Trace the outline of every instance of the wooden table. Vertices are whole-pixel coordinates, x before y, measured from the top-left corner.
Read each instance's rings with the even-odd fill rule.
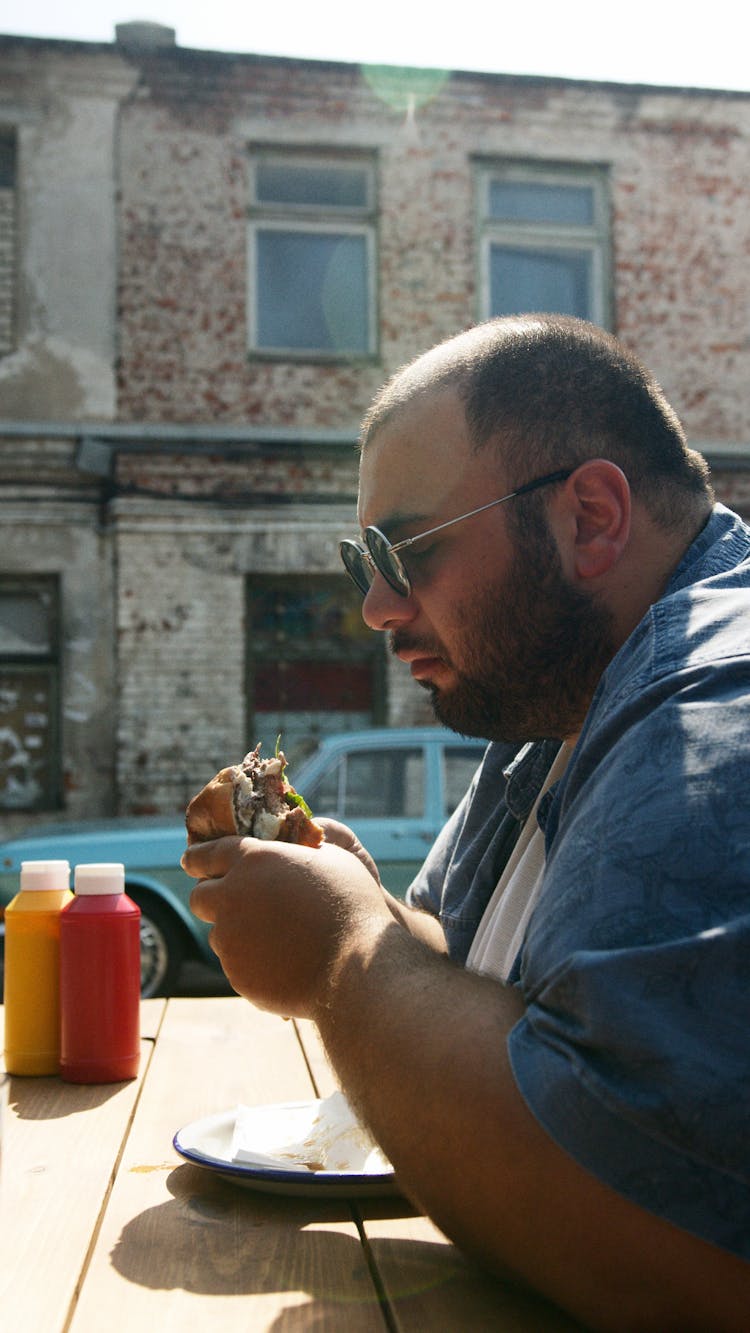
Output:
[[[328,1096],[335,1086],[313,1026],[266,1016],[238,998],[147,1000],[142,1004],[142,1058],[139,1079],[122,1085],[76,1086],[54,1078],[12,1078],[4,1128],[0,1204],[0,1325],[10,1333],[152,1333],[225,1333],[270,1330],[280,1333],[434,1330],[481,1329],[566,1333],[578,1326],[549,1305],[508,1289],[467,1262],[434,1226],[399,1198],[356,1201],[284,1197],[242,1188],[177,1156],[171,1142],[177,1128],[233,1106]]]

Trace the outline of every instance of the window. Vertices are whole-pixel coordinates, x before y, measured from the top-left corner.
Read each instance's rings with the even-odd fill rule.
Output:
[[[445,804],[444,815],[446,819],[452,814],[468,790],[481,759],[482,751],[478,751],[476,746],[472,747],[450,746],[444,750],[444,796]]]
[[[604,172],[594,169],[538,168],[509,164],[479,168],[482,317],[534,311],[546,311],[574,315],[608,327],[610,322],[609,283],[610,276],[608,211]]]
[[[9,354],[14,349],[14,301],[16,274],[16,142],[14,133],[0,129],[0,356]]]
[[[371,160],[359,158],[312,158],[304,156],[259,154],[251,163],[251,197],[248,239],[249,304],[249,343],[252,351],[289,357],[338,357],[371,355],[376,348],[374,211],[375,207],[374,169]]]
[[[0,808],[6,810],[41,810],[55,808],[59,803],[58,695],[59,691],[59,592],[56,577],[0,577]]]
[[[248,744],[261,740],[266,754],[272,752],[279,733],[285,750],[295,764],[312,751],[323,734],[369,726],[384,720],[384,655],[381,637],[372,634],[361,618],[361,599],[348,581],[338,576],[257,576],[248,580],[248,681],[250,734]]]
[[[342,756],[334,768],[324,775],[316,785],[306,790],[305,796],[317,814],[334,816],[346,822],[363,818],[399,818],[422,819],[425,813],[425,758],[423,748],[402,748],[354,750]]]

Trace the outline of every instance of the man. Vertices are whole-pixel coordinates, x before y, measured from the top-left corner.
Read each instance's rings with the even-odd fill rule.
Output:
[[[345,564],[364,594],[363,614],[431,693],[437,717],[458,731],[536,747],[526,754],[547,773],[498,887],[478,867],[493,838],[481,835],[465,898],[447,903],[436,886],[417,888],[417,908],[394,902],[346,843],[310,850],[230,838],[189,849],[182,864],[197,880],[193,910],[213,925],[212,942],[235,989],[264,1008],[314,1018],[344,1089],[391,1159],[406,1190],[454,1240],[496,1271],[520,1277],[596,1329],[745,1330],[750,1302],[748,1148],[750,913],[750,529],[714,502],[704,461],[687,447],[680,424],[650,375],[608,335],[576,320],[531,316],[489,322],[441,345],[395,375],[364,422],[358,510],[365,541],[341,545]]]
[[[449,957],[464,966],[475,942],[490,899],[507,877],[503,876],[524,825],[533,830],[535,823],[527,824],[560,746],[558,741],[544,741],[526,745],[518,754],[517,747],[496,741],[489,744],[468,791],[436,838],[426,859],[406,893],[406,902],[440,918]]]

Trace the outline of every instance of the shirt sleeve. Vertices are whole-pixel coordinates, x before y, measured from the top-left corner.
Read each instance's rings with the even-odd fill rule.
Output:
[[[685,671],[612,708],[584,739],[555,797],[548,827],[548,859],[543,888],[523,949],[520,979],[528,1010],[509,1038],[509,1053],[517,1085],[533,1113],[554,1139],[587,1169],[636,1203],[750,1260],[750,1003],[750,752],[746,711],[750,682],[746,667],[727,663],[715,670]]]

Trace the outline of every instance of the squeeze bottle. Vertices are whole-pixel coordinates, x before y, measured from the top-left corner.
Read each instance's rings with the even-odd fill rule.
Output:
[[[61,910],[73,898],[69,888],[70,868],[68,861],[23,861],[21,865],[19,891],[5,910],[4,1008],[5,1024],[4,1058],[8,1073],[20,1075],[49,1075],[59,1073],[59,950]]]
[[[75,895],[60,916],[60,1074],[64,1080],[77,1083],[105,1083],[131,1079],[137,1076],[140,1057],[140,908],[124,893],[124,865],[117,863],[78,865],[75,869]]]

